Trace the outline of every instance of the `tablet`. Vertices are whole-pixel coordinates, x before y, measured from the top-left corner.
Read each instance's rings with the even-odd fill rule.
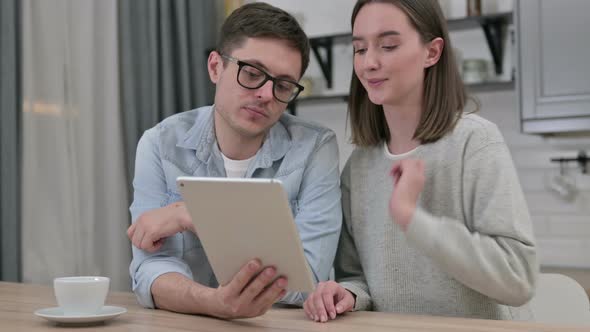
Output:
[[[264,266],[275,266],[279,275],[287,277],[288,281],[287,291],[312,292],[314,288],[312,273],[305,257],[298,231],[293,218],[286,193],[280,181],[275,179],[179,177],[177,183],[200,240],[219,284],[223,285],[229,283],[237,272],[250,260],[258,258]]]

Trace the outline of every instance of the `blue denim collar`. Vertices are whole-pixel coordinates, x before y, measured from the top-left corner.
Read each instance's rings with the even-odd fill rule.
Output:
[[[189,129],[181,140],[177,143],[177,147],[194,150],[198,159],[204,163],[208,163],[212,154],[220,153],[219,150],[214,130],[214,105],[200,108],[199,112],[204,112],[202,120],[196,121],[193,126]],[[285,115],[282,115],[278,122],[272,126],[255,160],[255,168],[267,168],[272,166],[273,162],[284,157],[287,152],[291,149],[292,141],[290,136],[287,130],[281,121]]]

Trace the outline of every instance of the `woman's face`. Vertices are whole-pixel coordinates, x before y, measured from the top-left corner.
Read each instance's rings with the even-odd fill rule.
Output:
[[[369,99],[375,104],[382,105],[422,105],[424,75],[425,69],[429,64],[429,51],[427,46],[422,42],[419,34],[412,26],[406,14],[396,6],[388,3],[370,3],[363,6],[356,17],[353,27],[354,71],[362,84],[367,91]]]

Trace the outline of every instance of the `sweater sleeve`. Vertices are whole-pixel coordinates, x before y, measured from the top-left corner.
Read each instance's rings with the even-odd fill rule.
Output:
[[[356,297],[355,305],[353,310],[372,310],[372,304],[367,283],[365,279],[363,271],[354,241],[352,235],[350,184],[350,158],[343,171],[341,178],[342,203],[343,215],[343,225],[334,264],[335,274],[335,279],[346,289],[353,293]]]
[[[467,286],[503,304],[519,306],[529,301],[533,296],[538,266],[531,222],[527,207],[509,151],[504,142],[493,142],[465,156],[463,164],[463,177],[461,187],[464,220],[456,220],[441,216],[434,216],[421,206],[417,208],[406,234],[410,242],[428,255],[447,273]]]

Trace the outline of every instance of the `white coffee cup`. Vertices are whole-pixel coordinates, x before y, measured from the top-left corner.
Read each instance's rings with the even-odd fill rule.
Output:
[[[64,315],[79,316],[97,314],[104,305],[109,288],[110,280],[108,277],[93,276],[78,276],[74,277],[62,277],[54,279],[54,291],[59,307],[63,310]]]

